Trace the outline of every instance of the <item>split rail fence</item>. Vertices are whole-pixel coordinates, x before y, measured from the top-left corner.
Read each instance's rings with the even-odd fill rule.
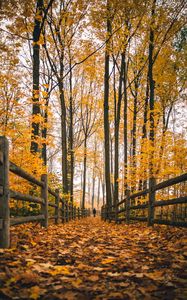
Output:
[[[174,185],[181,183],[185,183],[187,180],[187,172],[177,177],[161,182],[157,184],[152,184],[155,181],[151,180],[151,185],[149,183],[149,188],[131,195],[128,189],[125,199],[124,199],[115,205],[108,206],[106,205],[103,206],[101,212],[102,219],[107,220],[114,220],[117,222],[125,221],[128,225],[132,221],[138,221],[147,222],[148,226],[156,224],[161,224],[175,226],[183,227],[187,227],[187,194],[181,197],[177,197],[167,200],[162,200],[156,201],[156,192],[157,192],[166,188],[173,187],[174,189]],[[162,219],[162,209],[160,214],[155,214],[155,209],[159,207],[161,208],[166,207],[172,206],[180,205],[181,211],[182,212],[180,218],[176,218],[174,220],[166,215],[166,219]],[[141,197],[145,197],[148,195],[147,201],[143,201],[146,203],[140,203]],[[141,212],[141,216],[136,215],[135,211]],[[147,213],[144,212],[147,210]],[[176,220],[181,219],[183,220]]]
[[[15,164],[9,161],[9,146],[7,138],[1,135],[0,140],[0,248],[8,248],[10,245],[10,226],[14,225],[21,224],[28,222],[40,222],[41,226],[48,227],[49,219],[54,219],[56,224],[60,222],[64,223],[69,221],[86,217],[90,215],[90,209],[81,209],[74,206],[69,202],[61,198],[58,189],[52,190],[48,185],[47,174],[42,175],[40,180],[36,179],[35,177],[30,174],[26,172]],[[40,204],[40,214],[32,216],[10,217],[10,199],[26,201],[30,203]],[[39,197],[14,191],[10,189],[9,184],[9,171],[20,177],[24,179],[35,186],[40,188],[41,192],[41,196]],[[55,198],[55,203],[48,201],[49,194]],[[49,207],[54,208],[54,215],[49,215]]]

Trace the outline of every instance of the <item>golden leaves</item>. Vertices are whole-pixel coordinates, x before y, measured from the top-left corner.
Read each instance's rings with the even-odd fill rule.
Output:
[[[184,294],[182,290],[185,284],[183,277],[186,252],[185,248],[186,240],[183,230],[156,226],[154,230],[140,225],[117,225],[102,222],[97,218],[90,218],[79,221],[74,221],[64,225],[51,225],[46,231],[38,226],[28,224],[13,228],[13,239],[18,236],[17,248],[0,251],[0,278],[2,285],[0,289],[0,295],[11,297],[24,295],[25,299],[38,299],[45,297],[61,299],[62,295],[68,299],[78,299],[85,293],[94,298],[97,294],[98,299],[137,299],[143,297],[148,299],[155,298],[162,299],[169,288],[174,286],[176,288],[170,290],[172,297],[180,295],[181,300]],[[173,293],[177,290],[177,295]]]
[[[88,280],[92,282],[97,282],[99,280],[99,276],[97,275],[90,275],[92,276],[88,276],[87,279]]]
[[[101,261],[101,265],[102,263],[104,265],[113,263],[115,260],[113,257],[109,257]]]
[[[36,300],[38,299],[40,295],[40,291],[41,291],[39,287],[40,286],[33,286],[32,288],[31,286],[30,293],[31,291],[30,297],[31,299]]]
[[[49,270],[49,274],[54,275],[59,275],[59,274],[63,275],[67,275],[71,274],[71,271],[69,267],[67,266],[54,266],[50,272]]]
[[[154,280],[156,280],[161,281],[165,279],[164,275],[164,271],[153,271],[155,272],[147,273],[146,272],[146,276],[151,279]]]
[[[80,286],[83,282],[81,279],[77,278],[76,280],[72,280],[71,283],[73,287],[77,288],[81,287]]]

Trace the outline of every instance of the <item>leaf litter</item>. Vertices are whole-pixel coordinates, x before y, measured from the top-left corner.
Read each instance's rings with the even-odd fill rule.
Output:
[[[186,246],[186,229],[157,226],[149,228],[141,224],[121,225],[105,222],[97,218],[90,218],[79,221],[72,221],[67,224],[49,225],[48,230],[32,224],[21,225],[11,228],[11,249],[0,249],[0,299],[4,300],[15,299],[38,299],[51,300],[55,299],[80,300],[100,299],[149,300],[160,299],[167,300],[182,300],[187,299]]]

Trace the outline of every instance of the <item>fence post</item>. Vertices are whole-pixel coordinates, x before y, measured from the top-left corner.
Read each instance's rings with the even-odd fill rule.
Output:
[[[41,209],[41,213],[44,215],[45,219],[41,221],[41,225],[47,228],[48,226],[48,189],[47,174],[43,174],[41,177],[41,181],[42,181],[44,185],[43,186],[41,189],[41,197],[44,201],[44,204],[42,204]]]
[[[149,194],[148,211],[148,226],[153,226],[154,224],[154,210],[155,194],[154,185],[155,187],[155,178],[153,177],[149,179]]]
[[[130,222],[130,191],[131,190],[127,189],[126,194],[126,223],[129,224]]]
[[[10,244],[10,221],[9,202],[9,147],[7,138],[1,135],[0,140],[0,248],[9,248]]]
[[[60,199],[59,195],[59,191],[57,188],[55,191],[56,194],[55,199],[55,205],[56,203],[57,207],[55,207],[55,216],[56,216],[55,220],[55,224],[58,224],[59,222],[60,214],[59,205]]]

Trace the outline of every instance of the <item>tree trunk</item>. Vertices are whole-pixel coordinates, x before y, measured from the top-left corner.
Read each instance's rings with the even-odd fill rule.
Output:
[[[154,39],[154,28],[153,30],[154,24],[155,8],[156,4],[156,0],[153,0],[151,15],[152,18],[151,23],[150,29],[149,46],[149,53],[148,62],[149,60],[148,69],[149,82],[150,94],[150,130],[149,137],[151,149],[150,151],[149,164],[149,186],[150,190],[152,189],[155,184],[154,171],[153,158],[154,160],[154,141],[155,137],[154,128],[154,93],[155,83],[153,77],[153,63]],[[152,195],[149,200],[149,211],[148,224],[149,226],[153,224],[154,220],[154,198]]]
[[[150,170],[149,168],[150,174],[150,178],[154,177],[153,176],[153,161],[154,149],[153,151],[154,145],[154,93],[155,83],[153,77],[153,60],[154,40],[154,33],[153,26],[154,22],[153,20],[155,13],[155,8],[156,0],[153,0],[152,15],[152,19],[150,31],[149,51],[149,58],[148,56],[149,62],[148,73],[149,79],[150,99],[150,131],[149,138],[151,147],[150,156],[150,166],[149,164]]]
[[[117,205],[119,198],[119,131],[120,121],[121,111],[122,93],[123,74],[124,72],[124,55],[121,55],[121,63],[120,74],[119,83],[118,100],[116,113],[115,120],[115,156],[114,161],[115,161],[114,180],[114,204],[116,209],[117,209]]]
[[[110,136],[110,156],[111,170],[111,192],[113,196],[114,190],[114,178],[113,180],[114,176],[113,163],[113,140],[111,136],[111,133]]]
[[[69,82],[70,86],[70,119],[69,136],[69,147],[70,165],[69,171],[70,181],[69,185],[70,191],[70,199],[73,204],[73,189],[74,171],[74,158],[73,141],[73,104],[72,87],[72,76],[71,63],[70,65],[70,78]]]
[[[127,183],[127,158],[128,160],[127,146],[128,142],[127,137],[127,71],[126,56],[125,52],[121,54],[124,56],[124,91],[124,109],[123,113],[124,123],[124,138],[123,136],[124,142],[124,185],[124,195],[126,195],[126,192],[128,188]]]
[[[109,133],[110,129],[109,122],[109,62],[110,58],[109,49],[109,40],[106,44],[105,57],[105,65],[104,86],[104,135],[105,155],[105,174],[106,194],[106,201],[109,206],[112,204],[111,184],[110,175],[110,142]],[[107,36],[111,35],[111,25],[110,16],[108,16],[107,19]],[[110,13],[109,0],[107,2],[107,11],[109,15]]]
[[[42,143],[42,159],[45,166],[47,166],[47,149],[46,145],[47,131],[47,126],[46,126],[48,123],[48,112],[49,98],[45,99],[46,102],[45,103],[44,120],[44,126],[42,130],[42,138],[44,139],[44,143]]]
[[[94,203],[95,201],[94,202],[95,198],[95,172],[93,167],[93,169],[92,184],[92,211],[94,207]]]
[[[63,80],[64,66],[63,61],[64,59],[63,54],[62,54],[60,62],[60,76],[59,89],[60,95],[61,115],[61,136],[62,156],[62,166],[63,186],[63,195],[64,193],[66,197],[67,196],[69,191],[68,186],[68,169],[67,150],[67,140],[66,117],[66,107],[65,102],[64,87]]]
[[[87,164],[87,139],[85,136],[84,145],[84,155],[83,170],[83,188],[82,203],[82,207],[84,210],[85,206],[85,201],[86,185],[86,180]]]
[[[100,199],[100,189],[101,179],[102,178],[98,177],[98,186],[97,199],[97,209],[99,209]]]
[[[40,46],[39,42],[40,36],[40,28],[42,19],[43,5],[43,0],[37,0],[37,4],[35,17],[35,21],[33,35],[33,99],[32,114],[33,118],[38,115],[40,115],[39,93],[39,81],[40,73],[39,75],[40,65]],[[36,153],[39,151],[37,138],[39,137],[39,123],[34,120],[32,123],[31,144],[31,146],[30,150],[32,153]]]
[[[91,207],[91,187],[90,176],[88,179],[88,207]]]
[[[133,192],[136,188],[136,142],[137,136],[136,138],[137,124],[137,109],[138,91],[138,77],[135,81],[135,90],[133,95],[134,99],[133,119],[133,123],[132,138],[132,153],[131,162],[132,162],[131,166],[132,170],[131,171],[133,184],[131,184],[131,191]]]
[[[95,189],[95,172],[97,165],[97,155],[96,157],[97,151],[97,141],[95,137],[95,141],[94,154],[94,158],[93,173],[92,188],[92,211],[94,207]]]
[[[147,118],[148,112],[149,94],[149,79],[147,75],[147,77],[146,92],[144,106],[144,121],[142,129],[142,133],[141,150],[141,155],[143,155],[145,150],[145,146],[144,144],[147,137]],[[143,190],[147,188],[147,171],[146,166],[141,164],[143,171],[143,175],[139,182],[139,190],[143,189]]]

